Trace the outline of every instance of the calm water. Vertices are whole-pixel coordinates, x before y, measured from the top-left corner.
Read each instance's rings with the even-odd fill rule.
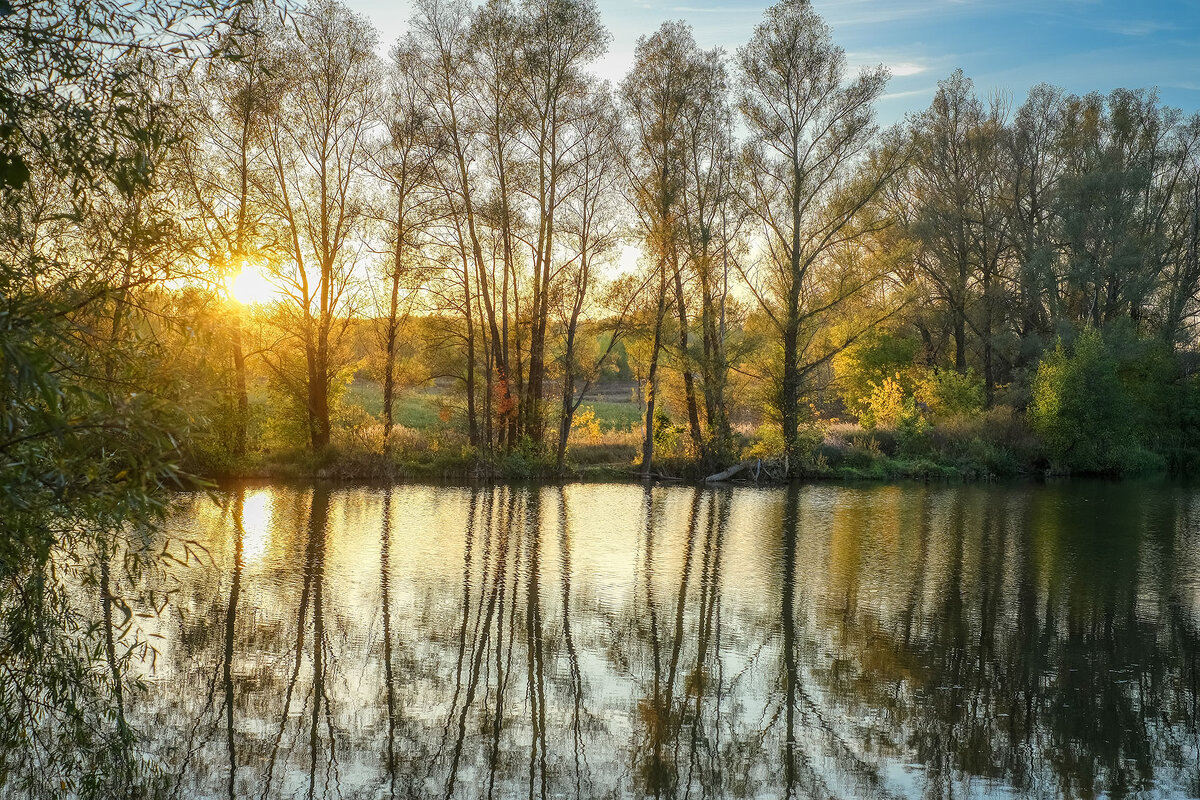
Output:
[[[159,617],[142,619],[136,633],[156,645],[157,656],[143,666],[149,689],[134,701],[135,723],[154,732],[147,756],[163,763],[180,797],[741,797],[1198,796],[1200,787],[1200,490],[1160,485],[1073,484],[1045,487],[798,487],[774,490],[620,486],[348,489],[253,487],[227,494],[223,506],[206,497],[184,498],[169,528],[171,553],[196,552],[201,559],[155,579],[169,598]]]

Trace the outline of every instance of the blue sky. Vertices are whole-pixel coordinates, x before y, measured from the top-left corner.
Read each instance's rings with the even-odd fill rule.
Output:
[[[982,94],[1007,91],[1018,105],[1030,86],[1044,81],[1078,93],[1119,88],[1158,87],[1164,101],[1187,111],[1200,111],[1200,0],[812,0],[816,9],[833,27],[835,41],[845,49],[852,65],[884,63],[894,71],[887,95],[878,106],[880,120],[887,124],[928,106],[938,81],[961,66]],[[666,19],[685,19],[693,25],[698,42],[705,47],[722,46],[731,53],[747,39],[768,3],[731,0],[677,0],[668,3],[643,0],[597,0],[603,20],[614,36],[609,53],[595,69],[605,78],[618,81],[630,65],[637,37],[651,32]],[[404,31],[411,9],[406,0],[345,0],[352,7],[372,20],[388,44]]]

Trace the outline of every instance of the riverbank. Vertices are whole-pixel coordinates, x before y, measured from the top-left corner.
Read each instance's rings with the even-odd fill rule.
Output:
[[[563,469],[557,467],[553,454],[521,447],[507,453],[483,454],[461,441],[415,437],[405,434],[386,449],[341,444],[316,453],[300,448],[255,453],[240,459],[211,459],[189,463],[188,469],[209,479],[326,479],[351,481],[496,480],[561,479],[591,481],[641,481],[639,435],[632,433],[572,440]],[[977,482],[1008,478],[1072,474],[1048,461],[1043,447],[1020,418],[1010,414],[995,414],[916,430],[866,429],[850,422],[812,428],[805,439],[805,456],[792,472],[793,480],[872,481]],[[652,479],[696,483],[740,465],[744,467],[723,478],[722,482],[754,484],[783,483],[788,472],[777,445],[768,438],[741,437],[737,457],[721,463],[696,459],[664,446],[665,456],[655,459]],[[1104,473],[1111,477],[1168,472],[1165,460],[1148,457],[1121,471]]]

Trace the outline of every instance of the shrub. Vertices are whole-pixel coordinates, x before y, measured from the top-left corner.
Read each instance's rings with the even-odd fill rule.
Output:
[[[582,436],[592,441],[598,441],[601,437],[601,427],[593,407],[589,406],[576,411],[572,419],[571,434]]]
[[[906,374],[913,366],[921,350],[921,342],[915,338],[884,330],[876,330],[866,334],[857,343],[840,354],[833,362],[841,397],[847,408],[855,409],[864,407],[875,387],[892,377]]]
[[[898,373],[895,377],[885,378],[881,384],[871,384],[871,391],[860,417],[860,423],[867,431],[876,428],[895,429],[900,420],[905,405],[906,393],[901,383],[901,377]]]
[[[1028,414],[1031,425],[1044,443],[1054,464],[1065,469],[1087,472],[1122,472],[1126,466],[1143,466],[1146,461],[1139,456],[1131,462],[1126,460],[1140,449],[1137,434],[1137,410],[1118,374],[1119,365],[1098,330],[1089,328],[1081,332],[1069,353],[1061,342],[1039,365],[1033,386],[1032,399]]]
[[[655,458],[662,458],[677,457],[682,455],[687,441],[687,429],[681,425],[674,424],[667,412],[659,405],[655,410],[654,421]]]
[[[895,426],[900,451],[907,454],[926,453],[929,449],[929,434],[931,426],[922,414],[914,397],[904,398]]]
[[[984,408],[985,395],[983,382],[972,368],[961,374],[953,370],[933,370],[925,373],[917,379],[914,394],[917,401],[925,405],[932,414],[939,416],[974,414],[980,412]]]
[[[759,427],[756,438],[743,452],[743,457],[747,459],[772,459],[782,457],[785,447],[782,431],[777,424],[767,424]]]

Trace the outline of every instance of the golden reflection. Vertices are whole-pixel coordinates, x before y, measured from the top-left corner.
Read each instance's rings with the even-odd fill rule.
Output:
[[[243,557],[248,562],[260,561],[268,551],[270,543],[270,531],[273,507],[272,492],[264,489],[247,493],[242,511],[244,536],[243,543]]]
[[[632,795],[634,789],[662,796],[946,796],[984,777],[996,793],[1059,782],[1067,796],[1093,796],[1151,775],[1167,788],[1199,786],[1190,767],[1168,755],[1166,741],[1194,748],[1200,650],[1189,610],[1200,560],[1194,516],[1140,530],[1124,520],[1144,517],[1145,499],[1105,535],[1079,507],[1097,501],[1089,487],[794,487],[773,490],[571,485],[561,487],[254,488],[227,506],[182,505],[175,532],[216,555],[219,570],[189,569],[156,645],[162,657],[134,721],[171,722],[152,742],[180,772],[180,796],[308,796],[471,797]],[[1177,570],[1146,568],[1145,554],[1168,553]],[[1134,497],[1117,496],[1098,518],[1106,519]]]

